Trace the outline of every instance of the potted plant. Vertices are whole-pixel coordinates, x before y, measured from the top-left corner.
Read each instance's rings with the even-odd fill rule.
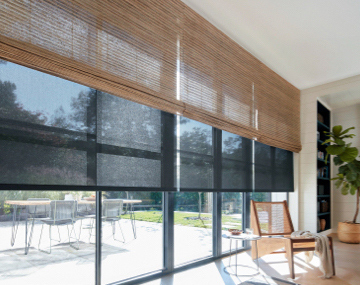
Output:
[[[342,126],[338,125],[333,127],[332,132],[324,132],[329,138],[323,144],[329,143],[330,144],[326,149],[327,154],[325,158],[326,162],[329,154],[334,156],[333,160],[335,165],[339,167],[337,176],[331,179],[336,181],[335,186],[341,189],[341,194],[346,195],[350,194],[356,196],[356,209],[353,221],[339,222],[338,227],[338,236],[340,241],[348,243],[360,243],[360,223],[356,223],[357,218],[359,211],[360,180],[360,160],[357,159],[359,152],[356,147],[351,147],[351,143],[345,142],[345,139],[352,139],[355,135],[348,132],[355,128],[352,127],[342,131]]]

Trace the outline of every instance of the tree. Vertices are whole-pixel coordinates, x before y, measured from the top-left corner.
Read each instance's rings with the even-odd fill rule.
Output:
[[[9,81],[0,81],[0,113],[2,118],[11,119],[19,121],[24,121],[37,124],[44,124],[48,119],[40,112],[33,112],[26,110],[22,104],[17,101],[17,97],[15,92],[16,88],[16,84]]]

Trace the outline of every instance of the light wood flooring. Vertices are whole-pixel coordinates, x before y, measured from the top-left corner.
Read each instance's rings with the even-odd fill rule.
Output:
[[[347,244],[339,242],[336,234],[332,234],[334,241],[336,276],[330,279],[320,279],[321,272],[318,268],[319,260],[316,256],[309,264],[305,263],[303,253],[297,255],[295,259],[295,280],[290,279],[288,263],[283,254],[268,255],[260,259],[260,268],[263,275],[275,277],[305,285],[320,285],[324,284],[329,285],[335,284],[338,285],[360,285],[360,244]],[[222,284],[231,285],[240,284],[250,279],[248,278],[241,278],[230,276],[223,271],[224,267],[228,265],[228,257],[202,266],[174,274],[171,274],[160,279],[145,283],[147,285],[190,285],[194,284],[218,285]],[[245,252],[238,255],[239,261],[248,264],[252,263],[248,252]],[[265,280],[263,284],[284,284],[279,283],[275,280]]]

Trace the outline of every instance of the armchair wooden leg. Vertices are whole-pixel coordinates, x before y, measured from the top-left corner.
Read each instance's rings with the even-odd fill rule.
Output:
[[[287,239],[285,244],[286,256],[288,260],[290,272],[290,276],[293,280],[295,278],[294,269],[294,256],[292,240],[291,239]]]
[[[330,251],[331,251],[331,255],[333,270],[333,274],[335,277],[335,265],[334,258],[335,260],[334,255],[333,241],[332,237],[328,237],[329,241]]]
[[[257,249],[254,248],[258,246],[256,242],[255,244],[255,241],[251,241],[251,250],[252,260],[255,260],[257,258],[256,251]]]

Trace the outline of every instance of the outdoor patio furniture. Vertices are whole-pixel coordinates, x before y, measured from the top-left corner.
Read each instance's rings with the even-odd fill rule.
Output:
[[[73,200],[55,200],[50,202],[50,209],[49,218],[39,219],[43,224],[41,230],[39,242],[38,246],[39,250],[47,253],[51,253],[51,240],[52,241],[51,228],[53,226],[61,226],[66,225],[67,227],[69,241],[69,245],[75,249],[79,250],[79,241],[76,235],[75,229],[74,225],[76,221],[77,201]],[[50,250],[47,251],[40,249],[41,242],[43,230],[45,224],[49,225],[49,230]],[[71,238],[74,238],[77,244],[77,247],[71,244]],[[74,232],[75,237],[70,236]],[[69,229],[69,225],[71,225],[71,232]]]
[[[251,200],[251,226],[254,231],[254,234],[262,237],[262,239],[257,242],[257,245],[252,241],[252,258],[255,259],[257,250],[259,258],[265,255],[275,253],[285,253],[289,263],[290,272],[290,276],[293,280],[295,278],[294,269],[294,254],[306,251],[315,251],[315,238],[290,238],[291,233],[295,232],[294,230],[288,207],[286,201],[280,202],[258,202]],[[332,238],[328,236],[329,240],[333,267],[335,276],[333,244]]]
[[[90,232],[89,233],[89,239],[90,239],[92,234],[92,230],[94,226],[96,216],[95,201],[93,202],[95,203],[77,203],[77,220],[80,220],[80,224],[79,239],[80,241],[82,227],[82,223],[84,219],[91,219],[91,221],[89,225],[88,226]]]
[[[115,238],[116,226],[115,222],[117,222],[121,232],[123,238],[123,242],[125,242],[125,238],[120,224],[121,216],[123,213],[123,200],[121,199],[105,199],[104,198],[102,208],[103,206],[103,214],[102,218],[103,222],[110,222],[112,226],[112,235],[114,240],[118,240]]]
[[[30,242],[28,242],[28,219],[29,214],[27,210],[27,206],[31,206],[48,205],[50,204],[50,200],[35,200],[29,199],[31,200],[6,200],[5,203],[11,205],[13,209],[13,218],[12,227],[11,242],[11,246],[14,246],[16,236],[20,220],[23,215],[22,214],[26,215],[25,216],[25,255],[28,254],[29,249],[30,245]],[[32,211],[31,209],[30,212]]]
[[[30,247],[32,239],[35,222],[35,220],[39,220],[39,219],[48,217],[50,211],[50,199],[46,198],[28,198],[27,201],[48,201],[49,203],[49,204],[34,205],[27,205],[26,207],[26,211],[29,219],[33,220],[32,221],[29,239],[27,249]],[[59,236],[59,241],[60,239],[60,233],[58,228]]]

